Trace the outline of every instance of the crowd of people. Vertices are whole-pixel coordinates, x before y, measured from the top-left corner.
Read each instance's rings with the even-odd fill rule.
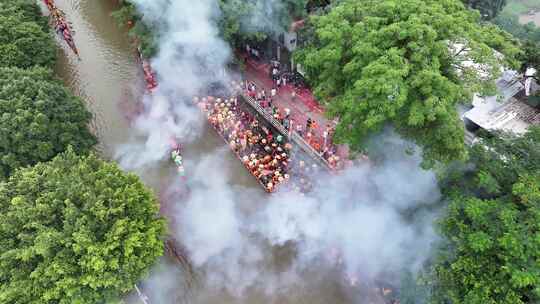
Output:
[[[61,10],[56,7],[53,0],[44,0],[44,2],[51,14],[51,15],[55,30],[59,35],[61,35],[68,45],[77,56],[79,56],[79,52],[75,45],[70,27],[65,17],[65,14]]]
[[[337,147],[332,140],[335,130],[335,126],[329,121],[322,132],[320,127],[315,119],[308,117],[305,123],[300,119],[295,120],[291,114],[290,108],[281,108],[274,102],[277,97],[277,90],[274,86],[268,95],[264,88],[258,89],[257,85],[253,82],[245,81],[243,87],[247,95],[254,99],[261,107],[272,114],[273,118],[277,121],[288,131],[290,136],[294,131],[300,136],[318,153],[327,161],[329,167],[333,169],[341,169],[345,165],[337,154]],[[278,77],[274,82],[281,82]]]
[[[290,101],[293,103],[297,101],[296,85],[292,85],[295,80],[293,74],[286,71],[277,60],[271,60],[268,65],[264,65],[268,72],[268,76],[272,81],[271,89],[267,92],[265,88],[260,88],[252,81],[245,81],[242,86],[246,95],[252,98],[264,109],[271,113],[274,118],[288,131],[290,137],[294,131],[317,153],[323,158],[331,169],[339,170],[346,166],[344,159],[338,155],[337,147],[333,141],[333,137],[336,123],[333,121],[329,121],[323,126],[319,126],[316,119],[310,117],[306,117],[299,113],[295,113],[288,108],[281,108],[277,105],[282,103],[277,99],[284,96],[279,94],[284,87],[289,87],[290,97]],[[259,62],[262,59],[261,52],[255,47],[245,44],[245,57],[246,65],[249,57]]]
[[[274,192],[279,185],[289,180],[290,153],[292,145],[286,141],[283,135],[273,131],[269,128],[259,122],[258,118],[240,106],[236,97],[225,99],[209,97],[205,97],[200,99],[196,97],[194,101],[206,115],[209,122],[228,143],[230,147],[250,172],[261,184],[267,192]]]
[[[152,69],[150,62],[145,58],[142,55],[142,53],[139,46],[137,49],[142,65],[143,73],[146,85],[146,90],[151,91],[156,88],[158,84],[155,73]]]

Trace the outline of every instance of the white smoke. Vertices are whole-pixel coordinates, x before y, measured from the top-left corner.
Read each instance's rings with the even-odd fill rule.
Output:
[[[253,190],[230,186],[234,183],[223,160],[226,149],[206,155],[187,173],[191,191],[188,197],[176,202],[173,232],[186,248],[197,271],[203,273],[205,290],[226,290],[228,294],[240,297],[250,290],[256,289],[268,295],[292,291],[299,286],[306,286],[314,269],[323,272],[333,268],[359,280],[371,280],[382,274],[397,272],[403,269],[414,271],[429,257],[430,244],[436,239],[432,227],[433,213],[426,213],[425,217],[412,220],[403,217],[405,211],[436,201],[438,197],[435,174],[419,169],[419,155],[406,156],[403,141],[393,139],[385,145],[384,161],[377,166],[360,165],[350,169],[338,176],[316,176],[326,183],[308,196],[291,193],[278,193],[270,197]],[[215,81],[228,82],[228,77],[222,73],[231,58],[231,50],[219,36],[215,22],[219,10],[216,0],[132,0],[144,14],[144,20],[161,26],[159,53],[151,62],[159,77],[158,91],[145,97],[145,113],[136,120],[135,125],[138,135],[144,137],[144,143],[133,143],[120,148],[117,156],[123,167],[130,169],[139,169],[150,166],[156,166],[169,150],[171,137],[178,138],[183,146],[200,137],[205,118],[189,104],[192,97]],[[290,249],[284,266],[275,266],[275,249]]]
[[[268,293],[293,289],[302,272],[326,263],[328,267],[340,263],[345,275],[369,282],[384,274],[398,274],[404,269],[415,273],[429,257],[431,245],[437,239],[432,227],[435,214],[426,212],[422,218],[407,219],[404,215],[405,211],[438,201],[439,194],[434,173],[422,170],[418,154],[405,158],[404,142],[395,140],[386,147],[393,153],[385,155],[385,160],[377,166],[361,165],[350,169],[336,177],[320,176],[328,182],[307,196],[296,193],[278,193],[260,202],[256,200],[242,201],[238,192],[245,189],[231,189],[224,175],[218,176],[215,172],[226,172],[219,164],[220,155],[211,156],[200,163],[193,179],[202,181],[203,185],[196,187],[191,198],[177,210],[178,234],[189,250],[194,263],[208,274],[210,284],[217,289],[225,288],[232,294],[241,295],[250,288],[256,288]],[[296,251],[291,268],[278,275],[266,266],[267,259],[273,255],[272,248],[284,246],[296,243]],[[246,202],[260,207],[256,211],[242,212],[242,206]]]
[[[188,287],[184,278],[184,275],[178,266],[171,263],[172,261],[160,260],[143,284],[139,285],[142,294],[137,296],[133,303],[140,303],[140,297],[146,298],[148,303],[169,304],[177,304],[182,302],[180,297],[186,293]],[[177,291],[182,290],[182,293]]]
[[[153,67],[157,72],[159,85],[154,93],[144,97],[145,113],[135,119],[134,125],[137,135],[145,137],[145,142],[135,141],[120,148],[116,157],[124,168],[133,170],[150,165],[155,165],[157,161],[164,159],[171,146],[171,139],[182,138],[182,144],[187,144],[200,136],[204,121],[196,108],[189,105],[191,98],[214,82],[228,83],[229,79],[224,72],[225,68],[231,57],[230,47],[218,36],[218,31],[212,21],[219,12],[217,2],[209,0],[194,1],[180,0],[131,0],[143,15],[143,20],[151,24],[160,24],[159,52],[151,62]]]
[[[270,33],[275,35],[287,30],[286,25],[281,21],[289,19],[287,18],[282,18],[288,14],[288,8],[282,0],[249,0],[245,1],[228,1],[226,5],[233,7],[230,9],[241,9],[242,6],[247,7],[247,13],[239,16],[240,18],[240,22],[241,30],[248,33],[261,32]]]

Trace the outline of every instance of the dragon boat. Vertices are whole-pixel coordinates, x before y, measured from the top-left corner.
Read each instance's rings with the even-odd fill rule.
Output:
[[[56,33],[61,36],[66,43],[69,47],[77,56],[80,60],[79,52],[75,44],[73,37],[74,32],[71,28],[70,24],[66,21],[65,13],[61,10],[55,5],[54,0],[43,0],[51,15],[51,22],[53,23]]]

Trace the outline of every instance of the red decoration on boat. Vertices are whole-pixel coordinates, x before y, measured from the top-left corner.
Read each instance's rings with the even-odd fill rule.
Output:
[[[74,42],[73,37],[73,31],[70,26],[65,17],[65,13],[56,7],[53,0],[43,0],[49,11],[50,11],[52,20],[56,33],[62,36],[63,39],[70,48],[80,59],[79,52]]]

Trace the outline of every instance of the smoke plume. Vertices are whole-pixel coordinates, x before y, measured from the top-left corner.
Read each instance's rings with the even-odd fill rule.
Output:
[[[426,212],[422,217],[404,217],[407,211],[435,202],[439,196],[434,173],[419,169],[420,159],[419,154],[406,155],[405,148],[408,144],[388,133],[378,139],[384,147],[380,163],[358,165],[337,176],[325,175],[313,177],[326,182],[307,196],[294,193],[279,193],[269,196],[258,190],[236,185],[229,165],[223,161],[228,150],[224,148],[202,154],[200,161],[190,165],[188,173],[190,195],[174,202],[173,213],[166,215],[172,219],[174,236],[186,248],[197,272],[201,274],[202,287],[192,301],[199,303],[213,303],[207,299],[201,300],[202,293],[224,292],[236,299],[246,298],[253,290],[273,298],[315,287],[329,278],[353,291],[356,286],[405,270],[414,272],[429,258],[430,246],[436,238],[432,228],[433,213]],[[166,158],[171,138],[177,138],[185,147],[201,136],[205,118],[190,104],[192,97],[216,82],[228,83],[230,79],[224,71],[231,58],[231,50],[219,36],[215,21],[220,14],[217,2],[210,0],[132,0],[143,14],[143,21],[160,25],[159,52],[151,64],[158,74],[159,84],[158,90],[144,99],[144,112],[134,123],[138,140],[119,149],[117,159],[127,169],[143,171],[146,167],[156,167]],[[173,279],[168,270],[159,267],[145,287],[152,286],[154,303],[173,303],[154,286],[163,284],[166,288]],[[352,296],[351,302],[362,303],[361,299]],[[267,3],[283,5],[275,0]]]

